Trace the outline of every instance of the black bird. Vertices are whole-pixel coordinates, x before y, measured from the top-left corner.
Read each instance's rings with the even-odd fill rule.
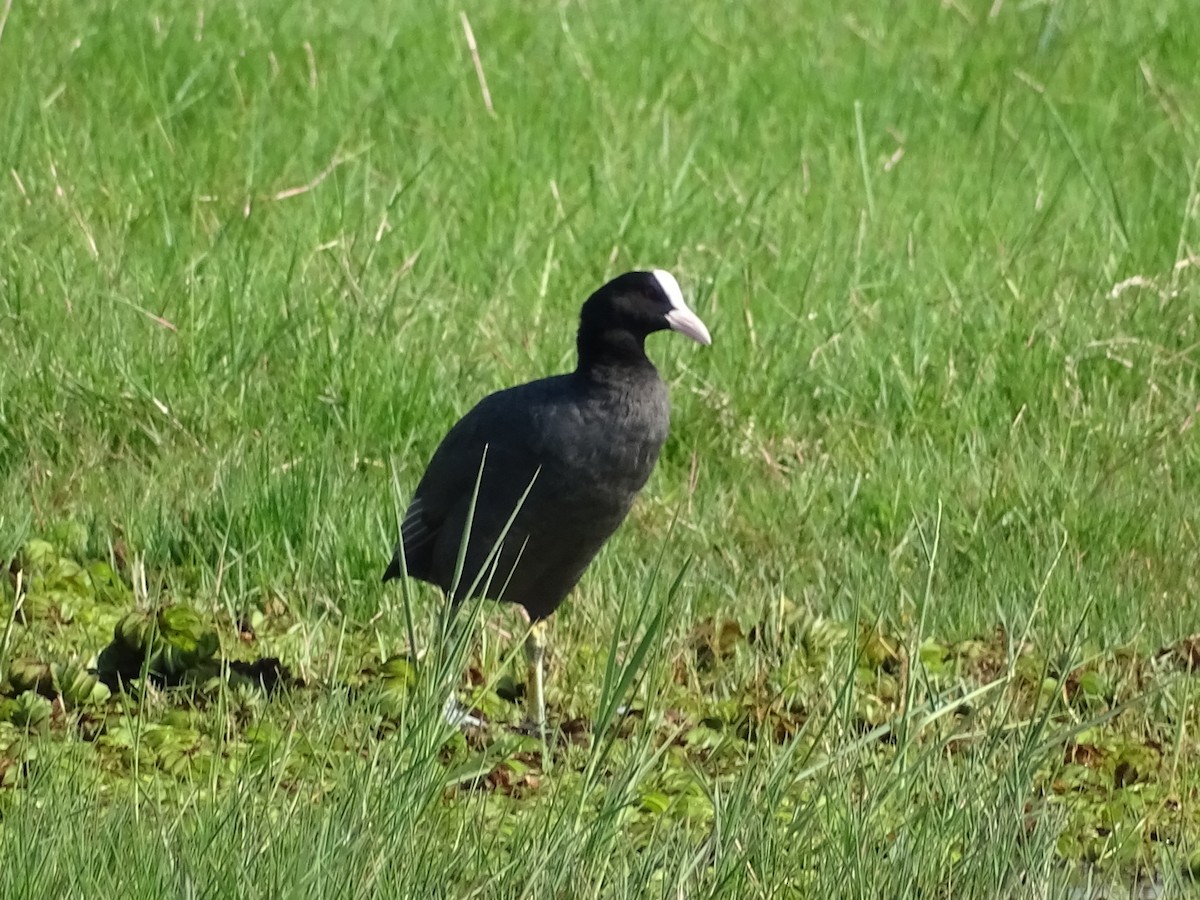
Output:
[[[521,604],[532,622],[525,646],[530,665],[531,716],[541,731],[545,722],[544,683],[545,622],[570,592],[601,547],[623,521],[655,465],[669,428],[668,390],[643,350],[646,335],[669,328],[706,345],[712,342],[706,326],[686,304],[677,280],[665,270],[626,272],[601,287],[583,304],[577,338],[578,362],[575,372],[529,382],[487,396],[451,428],[433,455],[403,520],[400,539],[383,581],[405,574],[441,587],[455,604],[470,594]],[[457,584],[455,576],[468,519],[469,535]]]

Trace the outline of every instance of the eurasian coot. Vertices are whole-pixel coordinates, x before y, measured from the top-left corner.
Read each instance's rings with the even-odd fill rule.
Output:
[[[453,426],[433,455],[403,520],[401,537],[383,581],[405,574],[439,586],[456,604],[468,594],[521,604],[532,622],[527,642],[533,708],[527,710],[541,730],[545,722],[544,683],[545,622],[576,584],[590,562],[626,516],[653,469],[669,430],[668,391],[643,349],[648,334],[670,328],[706,345],[712,342],[707,328],[686,304],[677,280],[665,270],[627,272],[603,285],[583,304],[577,338],[578,364],[573,373],[533,381],[488,395]],[[459,568],[460,551],[469,521],[469,535]]]

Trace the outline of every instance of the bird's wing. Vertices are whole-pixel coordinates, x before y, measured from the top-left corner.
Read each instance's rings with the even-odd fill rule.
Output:
[[[424,502],[418,497],[413,500],[406,511],[404,520],[401,525],[401,534],[399,544],[403,546],[407,552],[416,552],[420,550],[436,536],[436,530],[428,519],[423,513]]]
[[[557,376],[503,390],[485,397],[451,428],[434,453],[415,491],[401,526],[401,537],[387,577],[395,577],[404,571],[399,562],[402,552],[408,573],[419,578],[427,575],[438,536],[448,520],[462,515],[463,505],[471,499],[486,454],[487,470],[500,478],[500,482],[492,481],[487,494],[492,502],[475,511],[475,528],[502,528],[538,467],[559,452],[556,428],[549,427],[562,413],[564,390],[569,386],[569,376]]]
[[[436,450],[418,485],[401,525],[401,533],[392,562],[385,574],[385,580],[407,572],[416,577],[426,577],[431,562],[431,555],[442,527],[458,506],[472,494],[484,455],[484,447],[512,442],[524,429],[513,427],[511,405],[508,414],[494,393],[483,399],[450,429]]]

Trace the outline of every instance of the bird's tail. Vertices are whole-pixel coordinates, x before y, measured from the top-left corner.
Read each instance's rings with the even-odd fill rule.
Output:
[[[399,553],[392,558],[382,577],[382,581],[385,583],[393,579],[401,577],[404,573],[400,562]]]

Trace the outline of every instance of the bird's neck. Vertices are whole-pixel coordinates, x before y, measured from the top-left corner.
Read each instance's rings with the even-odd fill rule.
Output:
[[[628,379],[631,374],[642,375],[658,372],[645,354],[643,337],[622,328],[597,332],[580,332],[577,339],[578,357],[578,373],[595,380]]]

